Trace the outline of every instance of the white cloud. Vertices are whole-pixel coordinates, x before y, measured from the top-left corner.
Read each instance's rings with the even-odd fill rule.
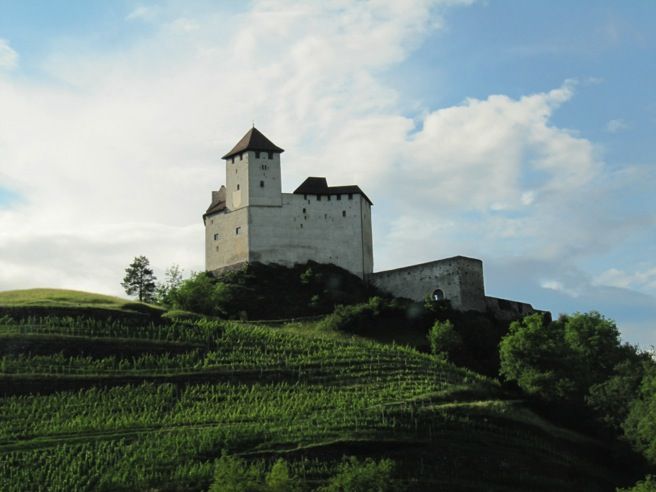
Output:
[[[156,16],[156,10],[152,7],[138,6],[133,10],[126,16],[126,20],[131,21],[135,20],[148,21],[152,21]]]
[[[7,40],[0,38],[0,70],[12,70],[17,67],[19,56],[17,52],[10,46]]]
[[[580,296],[580,292],[577,290],[568,288],[561,282],[557,280],[543,280],[540,284],[541,288],[552,290],[563,293],[571,297],[575,298]]]
[[[596,276],[593,280],[593,285],[603,285],[624,288],[629,288],[642,291],[651,291],[656,293],[656,267],[650,267],[643,270],[630,273],[616,268],[609,269]]]
[[[618,133],[625,130],[629,128],[629,125],[622,119],[613,119],[608,121],[606,125],[606,131],[610,133]]]
[[[161,24],[152,36],[142,38],[131,48],[118,53],[88,54],[58,51],[43,65],[54,85],[0,79],[0,159],[3,173],[25,200],[18,206],[0,211],[0,289],[40,285],[69,286],[121,293],[116,278],[134,255],[145,254],[161,269],[176,261],[188,271],[203,268],[203,241],[201,215],[208,203],[210,191],[224,180],[223,162],[217,157],[233,145],[254,119],[265,133],[292,152],[285,154],[285,189],[292,188],[309,174],[334,167],[316,158],[327,149],[340,149],[346,155],[359,155],[363,143],[371,140],[371,133],[380,130],[389,135],[388,141],[403,141],[413,122],[399,115],[394,91],[384,84],[377,72],[403,59],[422,40],[440,13],[432,8],[441,3],[418,0],[413,5],[344,3],[331,5],[264,1],[255,3],[249,12],[229,15],[209,11],[200,13],[168,6],[165,17],[179,20]],[[367,166],[337,166],[330,176],[333,181],[366,183]],[[159,15],[149,7],[138,7],[127,18],[149,20]],[[175,32],[185,30],[184,38]]]

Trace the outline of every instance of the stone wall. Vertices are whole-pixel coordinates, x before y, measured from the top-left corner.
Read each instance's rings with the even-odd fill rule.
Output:
[[[487,310],[493,313],[497,319],[507,320],[508,321],[518,319],[530,314],[536,312],[532,305],[527,303],[492,297],[485,297],[485,299]]]
[[[313,195],[282,194],[282,207],[272,207],[250,206],[249,213],[250,235],[249,239],[250,261],[266,263],[277,263],[289,266],[311,260],[323,263],[332,263],[348,270],[362,278],[373,271],[373,257],[371,239],[371,215],[369,202],[361,194],[343,194],[338,197],[334,195],[330,197]]]
[[[207,271],[214,271],[228,266],[242,263],[248,261],[249,255],[249,241],[248,208],[242,208],[231,212],[222,212],[208,216],[205,221],[205,263]]]
[[[367,277],[371,283],[380,289],[398,297],[403,297],[418,301],[424,300],[426,296],[431,296],[439,289],[450,302],[453,308],[466,311],[467,310],[486,311],[482,264],[481,260],[459,256],[391,270],[373,273]]]

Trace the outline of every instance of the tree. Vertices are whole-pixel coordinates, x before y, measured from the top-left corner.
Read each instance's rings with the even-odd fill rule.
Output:
[[[176,264],[174,264],[165,271],[165,280],[157,285],[155,296],[155,300],[157,304],[166,305],[171,305],[172,301],[171,297],[174,292],[182,283],[182,270],[180,266]]]
[[[614,367],[625,357],[620,342],[620,334],[614,322],[595,311],[589,313],[576,313],[572,315],[563,316],[556,322],[562,324],[565,342],[574,353],[579,367],[576,373],[583,393],[593,384],[598,384],[612,375]]]
[[[571,350],[564,341],[563,324],[554,323],[546,324],[543,315],[537,313],[511,323],[508,334],[502,340],[500,344],[500,374],[507,380],[516,382],[526,393],[536,396],[546,401],[555,401],[572,398],[575,391],[576,385],[572,369],[573,355]]]
[[[623,425],[625,431],[625,435],[631,440],[635,447],[639,450],[650,460],[652,464],[656,464],[656,368],[652,363],[651,367],[647,370],[643,378],[640,386],[639,395],[631,404],[628,416]]]
[[[138,300],[142,302],[153,302],[156,285],[156,278],[150,266],[149,260],[144,256],[137,256],[125,271],[126,273],[122,283],[121,284],[128,295],[137,295]]]
[[[436,321],[429,332],[427,337],[431,348],[431,352],[436,355],[443,358],[448,359],[452,357],[454,351],[459,350],[462,346],[463,341],[460,335],[455,329],[453,323],[449,320],[443,321],[445,322]]]

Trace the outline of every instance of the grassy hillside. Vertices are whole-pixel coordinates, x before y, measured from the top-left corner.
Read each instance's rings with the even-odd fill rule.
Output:
[[[166,311],[160,307],[111,296],[80,291],[59,289],[45,289],[32,289],[5,291],[0,291],[0,316],[5,315],[20,318],[31,316],[85,316],[104,319],[109,318],[138,322],[156,321]]]
[[[560,429],[537,417],[519,401],[507,399],[494,382],[403,347],[326,336],[293,334],[298,327],[276,328],[217,321],[166,325],[136,325],[104,320],[54,319],[12,321],[5,318],[0,325],[0,491],[63,490],[205,490],[210,485],[216,460],[224,451],[254,462],[285,458],[294,474],[302,478],[310,490],[321,484],[335,471],[343,455],[393,459],[395,490],[613,490],[618,477],[613,458],[602,446],[579,435]]]

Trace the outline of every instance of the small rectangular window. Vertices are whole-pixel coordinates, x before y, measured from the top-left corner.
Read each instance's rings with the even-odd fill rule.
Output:
[[[342,216],[345,217],[346,217],[346,211],[344,211],[346,210],[342,211]]]
[[[236,186],[237,190],[240,190],[240,184],[237,184],[237,188]]]
[[[263,188],[264,186],[264,181],[261,180],[260,183],[260,187]]]
[[[305,215],[306,211],[306,208],[303,208],[303,212]]]
[[[331,201],[331,196],[329,195],[327,195],[327,200],[330,201]]]
[[[336,197],[336,198],[338,201],[341,200],[341,195],[338,194]]]
[[[231,163],[235,164],[234,163],[235,161],[235,157],[233,155],[231,158]]]
[[[240,153],[239,155],[239,159],[240,161],[243,160],[243,154]]]
[[[235,232],[236,235],[240,235],[241,231],[241,227],[237,226],[239,227],[236,227]]]
[[[255,157],[258,158],[260,158],[260,152],[258,151],[255,152]]]
[[[321,195],[317,195],[317,201],[321,201]]]
[[[303,228],[303,223],[301,223],[300,226],[300,228]]]
[[[304,200],[307,200],[307,194],[302,195],[304,196]]]
[[[353,199],[353,194],[351,193],[348,194],[348,199],[351,200]]]
[[[273,159],[273,152],[268,152],[268,158],[269,160]]]
[[[219,234],[217,233],[214,234],[214,239],[215,241],[219,239]]]

